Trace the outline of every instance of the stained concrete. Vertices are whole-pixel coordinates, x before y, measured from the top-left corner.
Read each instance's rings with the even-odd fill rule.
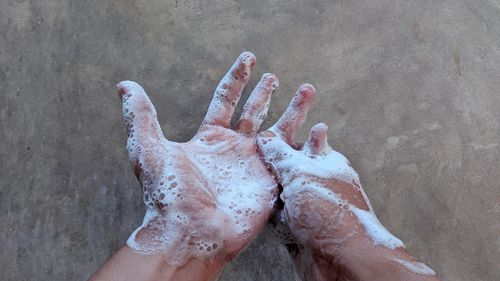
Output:
[[[249,85],[254,85],[262,72],[275,72],[281,77],[281,87],[274,97],[266,126],[277,119],[297,87],[303,81],[314,83],[320,93],[302,135],[316,122],[322,121],[330,125],[330,140],[334,147],[347,155],[358,170],[376,211],[385,225],[406,243],[410,251],[434,268],[446,280],[496,281],[500,275],[500,164],[500,2],[491,0],[319,1],[170,1],[166,0],[118,1],[33,1],[5,0],[0,3],[0,237],[0,280],[81,280],[86,278],[120,247],[134,228],[141,223],[143,211],[139,186],[128,163],[125,147],[126,134],[114,85],[120,80],[131,79],[138,81],[147,89],[158,110],[160,122],[168,138],[180,141],[188,140],[196,131],[219,79],[241,51],[250,50],[256,54],[259,64]],[[220,280],[292,280],[290,262],[283,249],[263,235],[225,270]]]

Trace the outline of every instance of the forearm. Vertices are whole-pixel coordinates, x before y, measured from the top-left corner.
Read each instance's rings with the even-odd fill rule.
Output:
[[[296,257],[296,267],[306,276],[314,280],[335,280],[378,281],[439,281],[434,271],[424,264],[419,262],[407,252],[407,250],[401,247],[394,249],[390,249],[380,246],[372,246],[365,237],[361,239],[354,239],[333,253],[329,253],[329,251],[312,249],[307,252],[302,253],[302,257]]]
[[[186,264],[181,267],[175,267],[166,262],[161,254],[141,254],[134,251],[127,246],[123,246],[116,254],[101,267],[99,271],[90,278],[91,281],[118,280],[125,281],[149,280],[153,281],[160,280],[177,280],[200,281],[216,280],[222,268],[219,262],[208,260],[201,260],[194,258],[190,260]]]
[[[322,256],[316,261],[323,274],[327,274],[334,269],[341,280],[378,281],[399,281],[403,280],[410,281],[437,281],[439,280],[431,269],[424,264],[419,262],[413,257],[403,248],[392,250],[381,247],[371,247],[367,248],[359,247],[354,248],[345,248],[349,252],[333,258],[330,256]]]

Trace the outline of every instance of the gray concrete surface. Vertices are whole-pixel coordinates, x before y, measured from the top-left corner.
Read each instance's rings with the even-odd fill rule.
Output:
[[[444,280],[495,281],[500,279],[500,48],[500,2],[492,0],[395,1],[381,0],[353,1],[185,1],[179,0],[25,1],[4,0],[0,2],[0,261],[0,280],[81,280],[87,278],[121,245],[142,219],[143,211],[139,186],[128,163],[125,147],[126,134],[114,85],[125,78],[139,81],[148,91],[157,108],[161,124],[168,138],[185,142],[196,131],[219,79],[241,51],[251,50],[259,61],[250,85],[254,85],[262,72],[275,72],[281,77],[281,86],[274,99],[266,125],[276,121],[296,87],[303,81],[314,83],[320,93],[302,135],[316,122],[322,121],[330,125],[330,140],[334,147],[348,156],[358,170],[376,211],[386,226],[406,243],[409,249],[436,270]],[[220,280],[292,280],[290,262],[282,249],[263,235],[225,270]]]

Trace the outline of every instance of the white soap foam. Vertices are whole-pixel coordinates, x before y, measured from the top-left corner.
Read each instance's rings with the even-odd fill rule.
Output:
[[[292,178],[299,174],[306,174],[313,177],[328,179],[335,179],[350,183],[354,182],[359,185],[359,176],[350,165],[348,160],[341,154],[329,148],[325,149],[325,153],[317,155],[308,154],[300,152],[287,145],[285,142],[277,138],[264,138],[260,140],[261,148],[264,152],[264,160],[280,173],[280,180],[283,185],[288,184]],[[282,171],[286,171],[284,174]]]
[[[399,247],[404,247],[403,242],[390,233],[379,221],[374,213],[371,211],[362,210],[340,198],[340,195],[318,184],[310,182],[303,186],[296,184],[303,179],[298,179],[290,186],[286,188],[282,195],[283,201],[288,202],[287,198],[294,196],[291,194],[298,194],[302,191],[307,191],[318,194],[318,199],[323,199],[327,200],[332,204],[337,206],[339,210],[350,211],[355,215],[374,245],[377,246],[383,246],[389,249],[395,249]],[[345,241],[354,235],[354,233],[350,233],[345,237],[340,237],[331,241],[334,244],[339,244]],[[342,212],[331,214],[332,217],[338,217],[334,224],[338,225],[343,223],[343,219]],[[324,226],[326,218],[321,218],[325,220],[309,223],[316,224],[319,226]],[[304,210],[298,210],[294,213],[300,213]],[[286,204],[285,207],[289,208]],[[334,229],[336,226],[332,226]]]
[[[433,270],[423,263],[419,262],[415,262],[402,259],[394,258],[396,259],[392,259],[397,262],[403,266],[408,270],[415,273],[423,275],[436,275],[436,274]]]
[[[146,213],[144,217],[143,222],[140,227],[137,228],[131,235],[127,240],[127,244],[130,248],[138,250],[141,250],[141,252],[154,252],[153,249],[145,249],[143,248],[147,245],[139,245],[136,241],[136,239],[137,233],[147,225],[152,222],[154,218],[158,217],[158,213],[156,210],[152,209],[147,209]]]
[[[375,245],[381,245],[387,248],[391,249],[395,249],[399,247],[405,247],[402,241],[393,235],[381,224],[376,216],[373,212],[366,211],[352,206],[351,210],[357,217],[359,221],[364,227],[366,232],[371,238],[371,239]]]

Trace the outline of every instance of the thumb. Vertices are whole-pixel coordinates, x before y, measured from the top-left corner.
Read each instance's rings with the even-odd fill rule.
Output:
[[[278,136],[272,131],[267,130],[260,133],[257,137],[257,150],[259,154],[266,164],[275,166],[276,163],[284,158],[287,154],[293,150],[282,138]]]
[[[286,173],[287,167],[288,169],[291,161],[283,161],[291,158],[299,152],[294,149],[288,144],[286,143],[284,139],[272,131],[268,130],[259,134],[256,141],[257,145],[257,150],[261,158],[266,166],[274,175],[278,183],[285,184],[285,183],[281,181],[285,179],[283,177],[287,178]]]

